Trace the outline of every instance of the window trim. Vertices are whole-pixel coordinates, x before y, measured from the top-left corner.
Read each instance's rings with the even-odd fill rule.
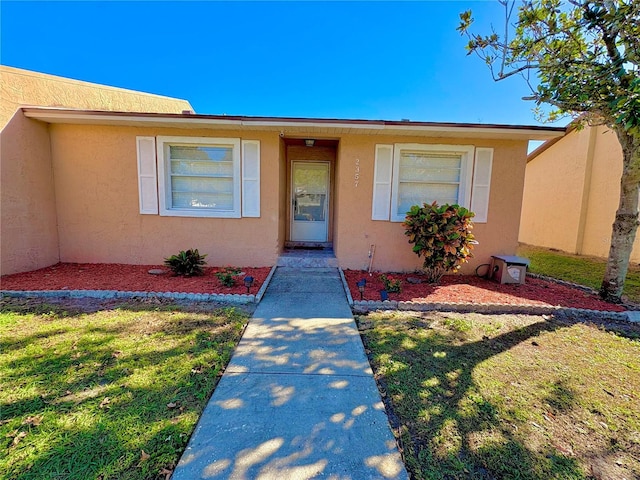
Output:
[[[472,145],[454,145],[432,144],[421,144],[413,143],[402,144],[394,143],[391,203],[390,222],[404,222],[406,215],[397,213],[398,206],[400,158],[403,150],[410,150],[428,153],[434,152],[435,153],[443,152],[457,154],[461,155],[460,189],[458,196],[458,204],[466,208],[470,208],[473,176],[474,154],[476,148]]]
[[[158,177],[159,209],[160,216],[198,217],[215,218],[241,218],[241,176],[240,155],[241,143],[240,138],[185,137],[181,136],[157,136]],[[233,171],[233,210],[196,209],[192,208],[174,208],[171,202],[170,167],[167,163],[171,160],[168,151],[170,145],[201,146],[219,146],[232,147]]]

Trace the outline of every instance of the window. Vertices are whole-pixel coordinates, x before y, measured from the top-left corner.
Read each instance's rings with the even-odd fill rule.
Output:
[[[411,206],[435,202],[440,203],[458,204],[469,208],[470,204],[474,146],[406,144],[396,144],[394,148],[393,163],[393,178],[391,200],[391,221],[403,221],[407,212]]]
[[[241,218],[240,182],[240,139],[175,137],[158,137],[158,154],[160,214],[170,216],[191,216]]]

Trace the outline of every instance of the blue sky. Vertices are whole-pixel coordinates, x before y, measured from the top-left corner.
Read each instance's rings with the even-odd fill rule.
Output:
[[[240,115],[291,116],[336,118],[497,123],[536,125],[531,103],[520,99],[527,94],[527,87],[519,77],[495,83],[479,58],[466,55],[464,38],[455,30],[460,12],[472,8],[478,31],[486,32],[492,23],[501,28],[502,10],[496,1],[358,2],[59,2],[1,1],[1,64],[87,81],[187,99],[198,113]]]

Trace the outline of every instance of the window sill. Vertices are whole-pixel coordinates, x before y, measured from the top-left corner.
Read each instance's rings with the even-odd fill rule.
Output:
[[[210,211],[182,209],[165,209],[160,211],[160,216],[186,217],[201,218],[241,218],[240,212],[232,211]]]

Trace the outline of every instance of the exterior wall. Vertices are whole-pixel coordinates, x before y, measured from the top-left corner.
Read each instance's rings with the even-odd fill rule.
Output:
[[[622,171],[622,152],[615,133],[603,126],[586,128],[580,131],[574,130],[527,163],[521,226],[519,238],[523,243],[562,250],[567,252],[606,258],[609,252],[612,225],[619,202],[620,178]],[[632,262],[640,262],[640,237],[636,237],[631,257]]]
[[[70,107],[94,110],[110,110],[132,112],[180,113],[184,110],[192,108],[187,101],[83,82],[0,65],[0,141],[1,145],[0,170],[1,245],[0,250],[0,274],[7,274],[36,269],[56,263],[60,260],[59,253],[56,206],[50,150],[49,127],[42,123],[25,118],[18,109],[23,105]]]
[[[57,214],[60,262],[100,262],[142,264],[159,264],[166,257],[180,250],[194,247],[207,254],[208,264],[215,265],[266,266],[275,264],[283,243],[289,197],[284,194],[288,188],[286,147],[276,132],[245,132],[173,129],[56,124],[50,127]],[[514,254],[516,248],[527,143],[523,141],[456,139],[347,135],[339,139],[334,176],[333,246],[342,268],[367,268],[369,245],[376,244],[373,268],[377,270],[411,271],[421,267],[421,260],[411,251],[401,223],[371,220],[375,144],[384,143],[470,144],[495,148],[488,224],[476,224],[474,232],[479,243],[475,250],[475,258],[463,268],[463,273],[472,273],[477,265],[489,262],[491,254]],[[230,137],[261,140],[261,217],[234,219],[171,217],[139,214],[137,174],[136,137],[156,135]],[[360,179],[356,188],[354,181],[358,159]]]
[[[612,226],[619,203],[620,179],[622,172],[622,150],[614,132],[605,127],[597,127],[588,205],[585,221],[585,234],[581,253],[588,255],[603,257],[608,257],[611,238]],[[631,257],[631,261],[635,263],[640,262],[640,236],[637,235]]]
[[[0,171],[0,274],[7,274],[36,269],[59,262],[55,197],[48,128],[46,124],[25,118],[22,114],[16,114],[0,133],[1,166]]]
[[[522,219],[520,226],[519,240],[524,243],[576,253],[580,220],[580,207],[582,201],[585,179],[587,153],[589,144],[589,134],[587,130],[578,131],[574,130],[559,142],[540,154],[527,164],[523,196]]]
[[[371,208],[373,184],[375,144],[405,143],[474,145],[481,147],[494,147],[494,153],[488,220],[487,224],[475,223],[474,234],[479,243],[474,250],[474,258],[462,268],[461,273],[472,274],[478,265],[489,262],[492,254],[515,254],[518,242],[518,228],[520,216],[526,157],[527,141],[395,137],[368,137],[352,135],[340,138],[336,177],[337,203],[335,235],[339,238],[333,243],[340,267],[352,269],[368,268],[369,261],[368,254],[370,245],[376,245],[373,266],[373,270],[390,271],[412,271],[421,267],[422,261],[412,251],[401,223],[371,220]],[[355,187],[356,160],[359,164],[359,183]]]
[[[230,131],[161,129],[60,124],[51,126],[51,133],[61,262],[79,262],[145,264],[161,264],[165,258],[181,250],[196,248],[208,255],[207,261],[210,265],[267,266],[274,265],[282,245],[279,217],[281,185],[280,160],[280,140],[277,132],[242,134],[243,139],[261,140],[261,217],[234,219],[175,217],[139,214],[137,171],[136,136],[152,136],[161,135],[184,136],[239,137],[239,133]]]
[[[104,110],[132,112],[180,113],[184,110],[192,110],[191,105],[185,100],[177,99],[85,82],[0,65],[0,128],[4,127],[12,117],[20,106],[27,105],[66,107],[93,110]]]

